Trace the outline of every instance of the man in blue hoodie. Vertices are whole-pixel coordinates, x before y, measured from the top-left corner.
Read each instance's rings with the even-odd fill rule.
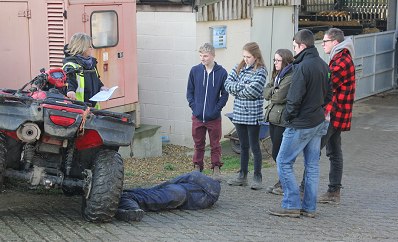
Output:
[[[211,169],[213,169],[213,178],[221,183],[220,167],[224,164],[220,161],[221,157],[221,149],[220,140],[222,135],[221,120],[221,111],[228,99],[228,94],[224,87],[224,83],[227,77],[228,73],[222,66],[217,64],[214,60],[215,56],[215,47],[209,43],[206,43],[199,48],[201,63],[191,68],[188,81],[187,92],[187,99],[192,110],[192,134],[195,145],[195,152],[193,158],[193,163],[196,171],[202,172],[204,165],[203,161],[205,150],[206,129],[209,134],[211,153]]]

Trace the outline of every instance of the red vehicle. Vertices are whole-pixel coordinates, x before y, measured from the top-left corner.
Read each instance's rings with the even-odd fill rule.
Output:
[[[31,81],[18,90],[0,89],[0,189],[6,176],[29,183],[32,187],[59,188],[67,195],[83,194],[82,208],[83,216],[86,220],[94,222],[109,222],[116,213],[123,186],[124,172],[123,160],[118,152],[119,146],[128,146],[133,139],[135,128],[135,123],[129,114],[119,113],[94,109],[87,103],[68,99],[62,94],[67,74],[73,75],[82,70],[70,70],[66,73],[61,69],[55,69],[45,72],[43,68],[40,74]],[[27,92],[23,90],[29,85],[31,86]]]

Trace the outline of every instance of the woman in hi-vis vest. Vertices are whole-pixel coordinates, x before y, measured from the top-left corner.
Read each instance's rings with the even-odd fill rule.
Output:
[[[92,72],[79,72],[74,75],[69,75],[67,79],[68,86],[67,89],[67,98],[91,103],[94,108],[99,108],[99,105],[95,102],[89,101],[90,98],[100,91],[106,91],[110,90],[101,82],[97,69],[97,59],[91,56],[93,50],[91,37],[84,33],[76,33],[71,38],[69,44],[65,46],[64,50],[65,54],[65,58],[63,60],[63,69],[66,70],[72,67],[76,69],[81,67],[85,70],[95,70]]]

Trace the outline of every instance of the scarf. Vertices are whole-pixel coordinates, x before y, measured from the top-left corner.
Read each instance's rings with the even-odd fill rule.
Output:
[[[279,84],[280,79],[282,79],[289,70],[293,68],[293,64],[291,62],[289,65],[285,67],[282,71],[278,73],[277,78],[276,76],[274,85],[276,88]]]
[[[91,69],[92,67],[92,58],[91,56],[87,57],[84,57],[78,54],[74,56],[78,57],[82,62],[84,64],[82,65],[84,69]]]

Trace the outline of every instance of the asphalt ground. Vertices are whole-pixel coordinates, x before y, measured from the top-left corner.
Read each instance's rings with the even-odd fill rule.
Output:
[[[173,210],[161,212],[148,212],[141,222],[125,222],[114,219],[111,223],[97,224],[84,221],[80,216],[81,197],[67,197],[59,195],[43,195],[24,193],[8,190],[0,194],[0,241],[398,241],[398,192],[398,89],[355,102],[352,130],[342,134],[344,165],[342,197],[340,205],[318,204],[316,217],[289,218],[273,216],[267,213],[268,208],[280,204],[282,197],[266,193],[264,189],[255,191],[247,187],[233,187],[226,184],[227,179],[235,177],[236,173],[225,175],[219,200],[212,208],[200,210]],[[323,154],[320,160],[320,182],[319,193],[327,192],[329,161]],[[272,185],[278,180],[276,167],[263,169],[263,187]],[[302,157],[299,156],[294,168],[299,181],[303,170]],[[249,173],[250,180],[254,173]]]

